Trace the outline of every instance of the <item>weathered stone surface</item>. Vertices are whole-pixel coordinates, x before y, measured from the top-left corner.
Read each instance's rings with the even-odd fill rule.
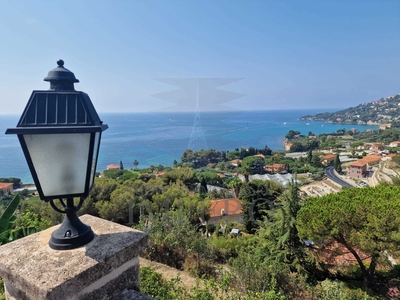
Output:
[[[133,289],[138,290],[139,286],[138,271],[139,266],[138,255],[147,244],[147,235],[142,232],[108,221],[88,215],[80,217],[83,223],[91,226],[96,236],[92,242],[80,248],[71,250],[53,250],[48,245],[51,234],[58,226],[46,230],[0,247],[0,275],[4,280],[9,296],[13,295],[17,300],[32,299],[38,300],[43,299],[93,299],[96,294],[92,289],[99,289],[107,298],[102,298],[97,295],[95,299],[111,299],[124,289]]]

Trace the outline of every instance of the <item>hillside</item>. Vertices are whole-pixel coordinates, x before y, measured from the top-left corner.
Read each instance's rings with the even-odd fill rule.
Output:
[[[321,113],[314,115],[309,115],[301,117],[300,120],[320,120],[332,123],[359,124],[380,124],[398,122],[400,118],[400,94],[392,96],[368,103],[360,104],[360,105],[343,110],[331,113]]]

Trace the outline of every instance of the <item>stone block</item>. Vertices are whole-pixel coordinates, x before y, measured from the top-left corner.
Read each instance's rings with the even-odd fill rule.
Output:
[[[112,299],[125,290],[139,290],[139,254],[147,245],[148,240],[146,234],[128,227],[88,215],[80,216],[82,222],[92,227],[95,234],[94,240],[82,247],[71,250],[53,250],[48,245],[51,234],[58,226],[53,227],[43,231],[26,237],[0,247],[0,277],[3,278],[6,290],[7,299],[30,300],[55,299],[53,300]]]

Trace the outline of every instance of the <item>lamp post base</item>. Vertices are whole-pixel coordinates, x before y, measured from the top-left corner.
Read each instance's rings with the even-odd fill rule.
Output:
[[[59,229],[55,230],[52,234],[49,244],[50,248],[57,250],[68,250],[78,248],[92,241],[94,237],[94,234],[90,226],[86,225],[80,221],[75,211],[71,209],[70,212],[66,207],[66,214],[64,219]]]

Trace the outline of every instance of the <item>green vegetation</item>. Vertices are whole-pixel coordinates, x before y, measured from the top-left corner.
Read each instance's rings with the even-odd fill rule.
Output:
[[[12,240],[12,235],[11,233],[12,227],[17,218],[14,213],[15,213],[22,198],[18,195],[16,195],[7,206],[5,210],[1,216],[0,217],[0,245],[10,241]]]
[[[335,157],[334,164],[334,168],[339,174],[342,173],[342,169],[340,160],[339,153],[337,153]]]
[[[318,248],[323,249],[337,243],[343,245],[354,257],[358,262],[365,286],[372,287],[378,264],[388,265],[387,252],[391,255],[399,255],[400,236],[398,232],[400,225],[400,201],[398,197],[400,187],[384,186],[379,186],[374,188],[356,189],[347,189],[342,192],[308,200],[298,214],[298,227],[300,236],[304,239],[308,239],[322,244]],[[370,258],[368,266],[361,256],[366,256]]]
[[[216,164],[232,160],[239,159],[241,160],[247,157],[251,157],[257,154],[262,154],[268,156],[272,154],[272,150],[267,146],[263,147],[265,148],[260,149],[251,147],[247,148],[235,149],[233,152],[217,151],[213,149],[206,150],[202,149],[198,151],[192,151],[191,149],[187,149],[182,155],[181,160],[183,164],[189,164],[195,168],[205,167],[211,164]]]
[[[303,120],[322,120],[333,123],[362,124],[367,124],[368,122],[379,123],[391,123],[394,121],[398,122],[399,118],[399,114],[398,112],[400,100],[400,95],[396,95],[391,97],[381,99],[372,103],[366,103],[343,110],[331,113],[321,113],[313,116],[309,115],[302,117]]]
[[[375,139],[387,142],[399,136],[400,129],[394,129],[351,134],[342,129],[330,135],[315,135],[310,131],[306,137],[291,129],[287,136],[299,150],[308,152],[300,158],[287,157],[283,151],[273,153],[267,146],[263,149],[243,148],[227,152],[214,150],[184,151],[181,162],[174,162],[174,167],[154,166],[138,170],[139,161],[134,162],[134,170],[126,170],[120,161],[120,170],[103,171],[104,176],[95,180],[95,184],[79,213],[87,213],[145,231],[149,234],[149,245],[141,255],[146,258],[186,272],[199,279],[196,286],[185,286],[180,278],[167,280],[150,268],[141,268],[141,290],[157,299],[306,299],[384,299],[391,288],[396,287],[399,270],[388,262],[388,256],[399,259],[400,235],[396,232],[400,225],[400,204],[396,198],[400,188],[388,184],[376,188],[348,189],[340,193],[312,199],[300,199],[298,183],[293,182],[286,188],[273,181],[248,180],[250,174],[263,174],[268,170],[265,165],[281,164],[283,171],[297,174],[311,172],[313,180],[323,177],[322,154],[321,149],[341,147],[345,144],[353,148],[353,156],[357,155],[355,149],[366,141]],[[18,238],[61,222],[62,216],[37,197],[31,197],[27,191],[22,193],[26,199],[20,200],[18,214],[8,224],[7,238]],[[233,223],[223,218],[214,224],[205,223],[210,219],[210,200],[237,197],[243,201],[242,216],[243,223]],[[326,252],[339,244],[354,256],[356,264],[343,266],[335,260],[338,251]],[[11,195],[2,198],[3,211],[12,200]],[[337,154],[333,165],[340,173],[341,163]],[[246,179],[242,182],[234,173],[241,173]],[[230,160],[242,160],[241,165],[232,164]],[[232,228],[239,230],[239,234],[231,233]],[[363,256],[370,258],[369,262],[362,260]],[[392,161],[400,163],[396,156]]]
[[[252,180],[246,184],[244,184],[240,191],[239,197],[243,202],[242,211],[242,216],[243,222],[248,233],[254,233],[254,230],[258,229],[261,221],[268,215],[268,211],[273,209],[275,200],[283,191],[283,187],[279,184],[273,181]]]
[[[158,273],[149,267],[142,267],[140,270],[140,280],[141,292],[150,296],[158,300],[172,300],[176,299],[189,300],[235,300],[239,299],[246,300],[285,300],[286,297],[273,291],[256,293],[249,292],[246,296],[236,291],[232,290],[230,286],[233,284],[235,279],[227,274],[223,276],[222,280],[217,280],[213,279],[209,280],[198,281],[196,285],[190,288],[184,286],[179,277],[168,280],[164,279],[160,273]]]

